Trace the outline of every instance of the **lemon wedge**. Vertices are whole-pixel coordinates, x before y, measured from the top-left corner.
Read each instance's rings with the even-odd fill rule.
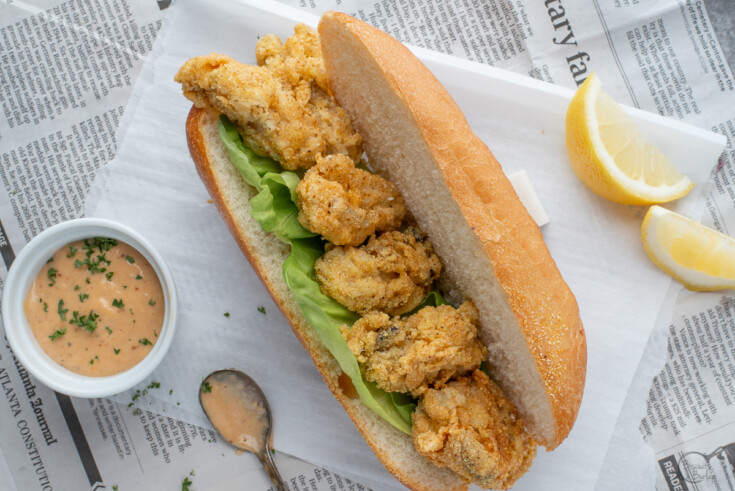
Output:
[[[650,257],[657,265],[691,290],[706,291],[735,288],[735,239],[709,228],[681,215],[658,206],[652,206],[647,212],[642,225],[642,239],[644,247]]]
[[[566,144],[573,169],[579,178],[594,192],[613,201],[624,204],[641,205],[667,202],[682,197],[693,188],[694,183],[675,168],[668,159],[656,146],[648,144],[643,138],[637,125],[611,97],[603,91],[598,77],[593,73],[582,84],[573,97],[566,114]]]

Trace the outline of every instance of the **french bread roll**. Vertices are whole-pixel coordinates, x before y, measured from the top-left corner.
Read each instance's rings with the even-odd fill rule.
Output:
[[[534,439],[549,450],[558,446],[571,430],[581,403],[586,371],[586,341],[576,300],[560,274],[544,242],[540,230],[521,203],[505,174],[487,146],[473,133],[460,109],[440,82],[406,47],[389,35],[344,13],[328,12],[320,19],[319,30],[328,82],[335,99],[346,110],[364,143],[372,168],[398,186],[411,213],[430,238],[452,285],[474,302],[480,314],[479,337],[487,345],[490,372],[519,411]]]
[[[474,301],[480,313],[479,336],[488,347],[490,370],[510,400],[515,403],[535,441],[553,450],[568,434],[579,410],[586,371],[586,344],[576,301],[555,265],[538,228],[524,208],[489,149],[472,132],[463,115],[444,88],[410,51],[390,36],[344,14],[327,13],[318,27],[331,91],[363,137],[371,168],[396,184],[404,196],[410,212],[430,239],[443,264],[450,290]],[[281,274],[290,247],[263,230],[251,216],[249,200],[256,194],[233,166],[218,133],[218,112],[193,106],[187,120],[186,131],[189,148],[199,174],[236,241],[302,343],[330,389],[382,463],[404,484],[414,490],[467,490],[467,483],[451,470],[435,466],[415,451],[412,439],[372,412],[354,395],[354,388],[300,311]]]

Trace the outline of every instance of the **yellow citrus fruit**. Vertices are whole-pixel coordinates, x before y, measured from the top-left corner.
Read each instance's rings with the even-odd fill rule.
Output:
[[[735,288],[735,239],[709,228],[681,215],[658,206],[652,206],[647,212],[642,225],[642,238],[644,247],[650,257],[657,265],[691,290],[706,291]]]
[[[667,202],[684,196],[694,185],[691,180],[679,172],[656,146],[648,144],[643,138],[637,125],[609,95],[602,91],[599,79],[593,72],[578,89],[569,105],[566,115],[566,145],[573,169],[577,175],[591,190],[604,197],[621,204],[641,205]]]

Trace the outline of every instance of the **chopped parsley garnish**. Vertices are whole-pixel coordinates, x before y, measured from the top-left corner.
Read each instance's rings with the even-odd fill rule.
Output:
[[[206,381],[203,381],[200,387],[201,392],[210,393],[212,392],[212,388],[209,382],[205,380]]]
[[[156,303],[157,302],[151,299],[150,298],[148,303],[150,306],[154,306]]]
[[[49,268],[47,272],[47,276],[49,280],[50,281],[48,286],[54,286],[56,282],[58,271],[54,268]]]
[[[257,308],[258,312],[259,312],[264,315],[266,314],[266,312],[265,307],[261,306]]]
[[[119,308],[123,308],[124,306],[123,300],[121,299],[113,299],[112,303],[113,307]]]
[[[83,301],[89,298],[89,294],[83,293],[81,294],[79,294],[79,298],[80,302],[85,302]]]
[[[77,291],[81,289],[82,288],[78,285],[75,285],[74,287],[74,291]]]
[[[107,272],[106,275],[105,274],[107,280],[111,280],[114,274],[114,272],[110,271],[111,272]]]
[[[66,257],[70,258],[74,256],[78,250],[74,245],[70,245],[69,248],[69,252]]]
[[[91,282],[89,278],[85,278],[85,282],[88,284],[92,283]]]
[[[139,274],[137,275],[136,275],[135,279],[137,280],[141,280],[142,278],[143,277]]]
[[[94,364],[94,359],[90,359],[89,364],[92,365]]]
[[[126,255],[125,258],[126,261],[132,264],[135,263],[135,259],[131,256],[130,255]]]
[[[118,491],[118,485],[113,485],[112,488],[113,491]]]
[[[97,320],[99,319],[99,315],[92,310],[90,310],[89,314],[80,316],[78,311],[74,311],[72,318],[69,323],[77,326],[91,333],[93,333],[97,327]]]
[[[181,491],[192,491],[190,487],[189,486],[193,485],[192,481],[187,477],[186,476],[182,482],[182,486]]]
[[[64,300],[60,299],[58,303],[57,311],[62,321],[66,321],[66,313],[67,313],[69,309],[65,309],[63,308],[64,304]]]
[[[48,304],[45,302],[43,302],[43,308],[44,312],[48,312]]]
[[[145,346],[148,345],[152,345],[151,341],[146,338],[141,338],[143,339],[139,339],[139,343]]]
[[[75,268],[86,266],[91,273],[103,273],[107,271],[107,267],[112,262],[106,258],[105,253],[118,243],[116,240],[102,237],[97,237],[92,239],[85,239],[83,249],[85,252],[85,260],[76,259],[74,263]],[[95,255],[95,248],[99,253]]]
[[[137,408],[133,411],[133,415],[136,416],[140,415],[142,411],[141,412],[140,408]]]
[[[120,351],[121,350],[117,348],[113,348],[113,350],[116,356],[117,355],[118,355]]]
[[[156,389],[160,388],[160,382],[154,381],[152,381],[147,387],[147,389]]]
[[[229,312],[225,312],[224,315],[224,317],[228,318],[230,317],[230,313]]]
[[[113,247],[117,245],[117,240],[111,238],[101,237],[96,237],[93,239],[89,239],[85,240],[85,246],[88,242],[92,247],[97,247],[100,252],[104,252],[109,251]]]
[[[66,332],[66,327],[58,329],[55,332],[48,336],[53,341],[64,335]]]
[[[74,263],[74,267],[78,269],[79,268],[86,265],[88,270],[93,273],[102,272],[106,272],[106,267],[100,266],[100,261],[98,260],[91,259],[91,257],[88,257],[83,260],[76,259]],[[104,258],[104,255],[99,255],[98,257]]]
[[[112,330],[108,327],[110,326],[105,326],[105,328],[108,333],[108,334],[112,334]]]

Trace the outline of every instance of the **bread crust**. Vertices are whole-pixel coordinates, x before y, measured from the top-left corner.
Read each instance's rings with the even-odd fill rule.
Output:
[[[412,116],[415,127],[421,134],[450,193],[461,209],[468,226],[468,233],[474,233],[481,243],[514,314],[545,388],[556,431],[550,436],[529,426],[533,437],[549,450],[554,449],[570,432],[580,407],[586,374],[586,340],[576,300],[557,268],[543,240],[540,230],[521,203],[500,165],[486,145],[473,133],[460,109],[440,82],[406,47],[389,35],[346,14],[329,12],[323,16],[319,26],[327,74],[334,97],[348,112],[364,139],[367,152],[371,154],[370,132],[360,111],[352,111],[341,90],[347,91],[344,70],[360,63],[352,60],[346,65],[337,66],[329,50],[346,50],[345,44],[335,41],[340,36],[350,36],[366,50],[377,67],[369,73],[382,73],[383,82],[388,83],[398,101]],[[524,404],[510,398],[521,409]],[[512,396],[513,392],[504,386],[507,395]]]
[[[238,221],[233,210],[236,201],[250,198],[229,195],[224,189],[222,176],[218,174],[210,146],[220,144],[206,137],[206,128],[217,124],[218,114],[214,111],[193,106],[186,120],[186,133],[189,150],[199,175],[224,221],[242,251],[314,363],[332,393],[346,411],[369,446],[386,468],[404,485],[416,491],[467,491],[468,485],[464,480],[450,470],[437,467],[415,451],[411,437],[399,431],[365,406],[359,399],[353,398],[349,387],[340,388],[340,376],[342,372],[334,358],[319,340],[311,327],[291,298],[282,276],[280,267],[275,270],[261,260],[256,240],[270,240],[275,248],[281,244],[278,239],[259,228],[250,227]]]

